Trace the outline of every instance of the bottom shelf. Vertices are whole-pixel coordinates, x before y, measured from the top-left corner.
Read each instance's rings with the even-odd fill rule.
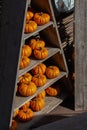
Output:
[[[54,108],[61,104],[66,96],[64,95],[59,96],[61,97],[51,97],[49,96],[45,97],[45,100],[46,104],[44,108],[40,111],[39,112],[35,112],[35,116],[31,121],[25,122],[20,123],[22,122],[18,122],[18,125],[17,130],[29,130],[30,127],[42,118],[43,118],[43,116],[47,113],[51,112]]]

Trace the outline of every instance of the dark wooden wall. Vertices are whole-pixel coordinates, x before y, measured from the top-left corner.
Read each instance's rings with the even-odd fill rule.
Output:
[[[20,47],[22,34],[23,26],[24,16],[25,10],[26,0],[0,0],[0,130],[9,130],[9,126],[11,114],[13,100],[15,84],[16,80],[17,73],[17,69],[19,57]]]
[[[87,0],[75,0],[75,71],[76,75],[75,86],[75,108],[76,112],[78,110],[87,110]]]

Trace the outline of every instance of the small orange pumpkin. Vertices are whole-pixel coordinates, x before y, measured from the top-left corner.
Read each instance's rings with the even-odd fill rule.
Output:
[[[44,48],[41,47],[40,48],[34,49],[34,55],[36,59],[41,60],[39,59],[44,59],[48,57],[48,51],[46,47],[42,47]]]
[[[38,94],[36,97],[39,98],[45,98],[46,94],[46,92],[47,91],[43,90],[39,93]]]
[[[34,75],[32,78],[32,82],[34,82],[38,88],[39,87],[40,87],[46,84],[47,80],[47,79],[45,75],[41,75],[37,74],[38,75]]]
[[[30,105],[31,109],[34,111],[39,111],[43,109],[45,105],[45,103],[44,99],[40,98],[35,98],[31,100]]]
[[[46,72],[45,72],[47,77],[50,79],[52,78],[56,78],[60,73],[60,71],[58,67],[56,66],[49,66],[46,68]]]
[[[22,50],[22,55],[21,53],[22,57],[26,56],[27,57],[31,56],[32,52],[31,46],[30,48],[29,45],[23,45]]]
[[[29,84],[30,80],[31,82],[32,76],[30,73],[25,73],[25,74],[19,77],[19,83],[22,83]]]
[[[46,65],[42,63],[41,63],[35,67],[31,70],[32,72],[32,74],[37,75],[35,74],[40,74],[40,75],[45,73],[46,67]]]
[[[25,84],[23,83],[19,85],[19,93],[23,96],[28,97],[26,96],[31,96],[36,93],[37,89],[36,85],[34,84],[36,83],[30,82],[29,84]]]
[[[20,109],[24,109],[29,108],[30,104],[30,101],[26,102],[23,106],[22,105]]]
[[[27,121],[31,120],[34,116],[34,112],[29,108],[24,108],[26,109],[20,109],[18,115],[17,116],[19,120],[24,122]]]
[[[28,10],[26,14],[26,22],[30,22],[28,21],[31,20],[33,18],[34,14],[32,11]]]
[[[13,118],[14,118],[18,115],[19,109],[16,109],[13,114]]]
[[[56,96],[60,94],[60,88],[57,86],[49,86],[49,87],[45,89],[45,90],[47,94],[47,95],[52,96]]]
[[[30,63],[30,59],[29,58],[24,56],[24,57],[21,58],[20,63],[20,69],[23,69],[27,67]]]
[[[35,31],[36,31],[37,27],[37,23],[34,21],[31,20],[25,24],[25,33],[31,33]]]
[[[35,13],[34,16],[34,21],[39,25],[43,25],[49,22],[50,20],[50,15],[46,13],[42,12],[38,13]]]
[[[17,130],[17,125],[18,127],[17,120],[16,122],[13,118],[12,121],[12,122],[10,130]]]
[[[46,46],[45,45],[45,42],[44,41],[39,39],[40,38],[36,39],[32,38],[29,42],[29,46],[33,49],[32,50],[42,47]]]

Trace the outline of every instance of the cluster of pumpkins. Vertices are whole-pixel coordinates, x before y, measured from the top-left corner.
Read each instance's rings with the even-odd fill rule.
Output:
[[[31,33],[37,30],[37,27],[45,24],[49,22],[50,20],[50,15],[48,13],[42,12],[38,12],[34,13],[33,11],[29,10],[28,10],[26,14],[26,18],[25,27],[25,33]]]
[[[41,91],[41,92],[38,93],[38,95],[29,101],[28,101],[18,109],[14,112],[13,118],[15,119],[15,117],[21,121],[23,121],[23,122],[31,120],[34,116],[36,114],[33,112],[37,112],[43,109],[45,105],[45,99],[46,95],[52,96],[56,96],[60,94],[60,88],[57,84],[57,86],[53,85],[55,86],[51,86],[47,88],[46,89]]]
[[[30,63],[30,56],[33,55],[36,59],[41,60],[46,58],[47,56],[48,58],[48,50],[45,45],[46,44],[45,41],[39,38],[32,38],[30,39],[28,44],[24,44],[22,48],[21,55],[20,65],[20,69],[26,68]]]
[[[60,71],[58,67],[54,65],[47,66],[43,63],[41,63],[35,67],[30,71],[32,72],[28,72],[23,75],[19,77],[18,90],[17,88],[18,93],[19,93],[23,96],[31,96],[36,93],[38,87],[41,87],[47,83],[47,79],[50,79],[58,77],[60,75]]]

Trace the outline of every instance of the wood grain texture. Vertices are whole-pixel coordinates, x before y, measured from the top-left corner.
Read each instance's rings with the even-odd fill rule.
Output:
[[[87,109],[87,78],[86,74],[87,70],[87,10],[86,12],[87,8],[87,0],[76,0],[75,3],[75,71],[76,75],[75,86],[75,110],[83,110]]]

